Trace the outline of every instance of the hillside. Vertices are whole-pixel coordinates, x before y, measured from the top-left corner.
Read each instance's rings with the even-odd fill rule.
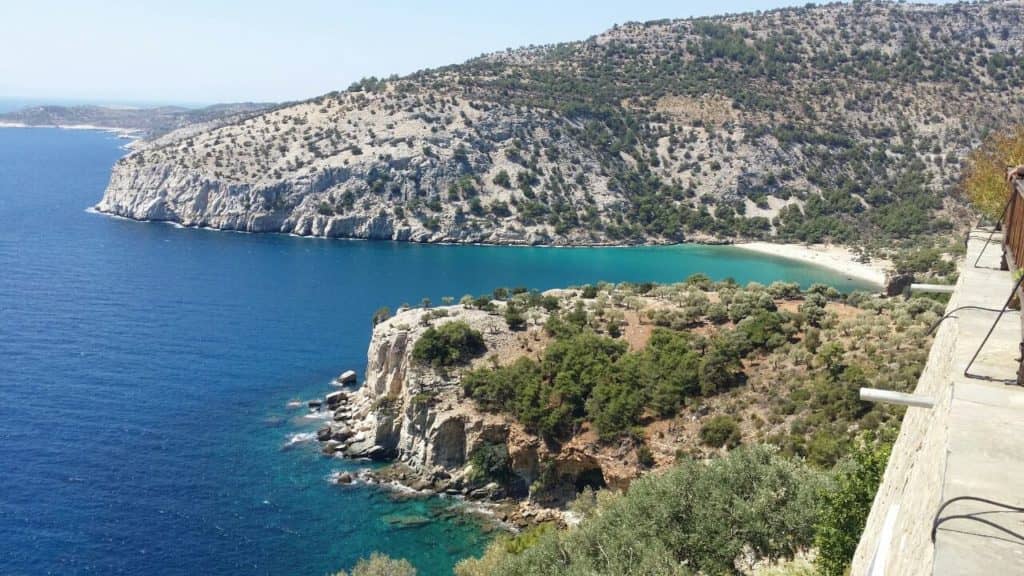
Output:
[[[858,389],[865,386],[909,391],[918,378],[929,343],[927,327],[938,319],[943,304],[923,298],[889,299],[858,292],[846,296],[818,284],[805,293],[795,283],[739,286],[697,275],[678,285],[603,285],[538,293],[501,289],[478,298],[464,297],[460,305],[400,310],[393,318],[379,313],[369,349],[365,383],[356,391],[334,391],[315,404],[329,420],[318,433],[325,453],[396,462],[390,469],[376,469],[373,475],[424,490],[495,500],[528,501],[533,519],[547,518],[585,487],[624,489],[648,470],[668,468],[681,459],[711,457],[740,444],[769,444],[827,470],[853,448],[857,434],[869,430],[884,436],[899,426],[901,409],[859,402]],[[529,523],[520,512],[499,512],[508,522]]]
[[[256,103],[232,103],[213,105],[201,108],[189,108],[174,106],[166,106],[147,108],[116,107],[91,105],[73,106],[45,105],[29,107],[11,112],[0,114],[0,124],[5,123],[29,126],[98,127],[136,132],[143,138],[153,139],[187,126],[195,126],[208,129],[217,127],[226,122],[238,121],[246,116],[270,108],[272,104]]]
[[[862,2],[709,18],[624,24],[585,41],[502,52],[400,78],[364,80],[351,88],[154,144],[119,161],[98,210],[129,217],[235,230],[414,241],[573,245],[765,238],[872,245],[941,234],[963,223],[969,212],[952,191],[961,158],[986,131],[1024,110],[1024,1],[1001,0],[974,4],[924,5]]]

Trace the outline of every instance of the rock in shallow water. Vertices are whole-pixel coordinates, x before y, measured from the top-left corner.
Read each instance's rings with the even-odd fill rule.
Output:
[[[416,515],[400,515],[396,514],[384,516],[383,519],[390,525],[399,528],[414,528],[423,526],[429,524],[431,521],[429,517]]]
[[[357,373],[353,370],[347,370],[341,374],[334,380],[333,384],[342,386],[357,382]]]

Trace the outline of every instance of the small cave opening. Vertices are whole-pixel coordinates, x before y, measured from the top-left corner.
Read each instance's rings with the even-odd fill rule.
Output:
[[[574,484],[576,492],[580,493],[586,488],[590,488],[594,490],[602,489],[607,487],[601,468],[597,467],[584,470],[576,476]]]

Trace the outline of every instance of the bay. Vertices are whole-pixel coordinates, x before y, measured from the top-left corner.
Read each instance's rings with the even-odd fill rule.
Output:
[[[830,283],[846,291],[860,286],[824,269],[725,247],[539,248],[419,245],[225,233],[127,221],[85,212],[100,197],[125,141],[103,132],[0,128],[0,574],[323,574],[347,567],[374,550],[410,559],[424,575],[449,574],[456,559],[480,552],[490,537],[475,523],[443,514],[453,502],[441,500],[395,502],[373,487],[337,487],[327,482],[330,473],[360,465],[321,457],[307,435],[317,424],[285,406],[288,401],[323,395],[331,378],[346,368],[364,369],[375,308],[489,292],[500,285],[542,289],[600,281],[680,281],[696,271],[741,282],[784,280]],[[405,529],[387,522],[397,516],[428,516],[435,521]]]

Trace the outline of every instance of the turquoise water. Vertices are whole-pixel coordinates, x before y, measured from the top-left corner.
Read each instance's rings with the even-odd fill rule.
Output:
[[[447,500],[396,502],[370,487],[335,487],[326,480],[331,472],[356,466],[320,456],[311,442],[285,448],[294,435],[314,430],[317,424],[284,407],[288,400],[323,394],[330,379],[344,369],[365,367],[371,312],[379,306],[488,291],[500,285],[546,288],[603,280],[675,281],[698,271],[739,280],[836,281],[828,271],[726,248],[698,247],[567,249],[429,246],[223,233],[125,221],[83,211],[100,197],[123,142],[103,133],[32,129],[0,129],[0,463],[0,574],[320,574],[346,567],[375,550],[411,559],[423,574],[447,574],[457,559],[480,551],[488,539],[473,522],[443,518],[418,528],[399,528],[387,522],[392,515],[446,516]]]

